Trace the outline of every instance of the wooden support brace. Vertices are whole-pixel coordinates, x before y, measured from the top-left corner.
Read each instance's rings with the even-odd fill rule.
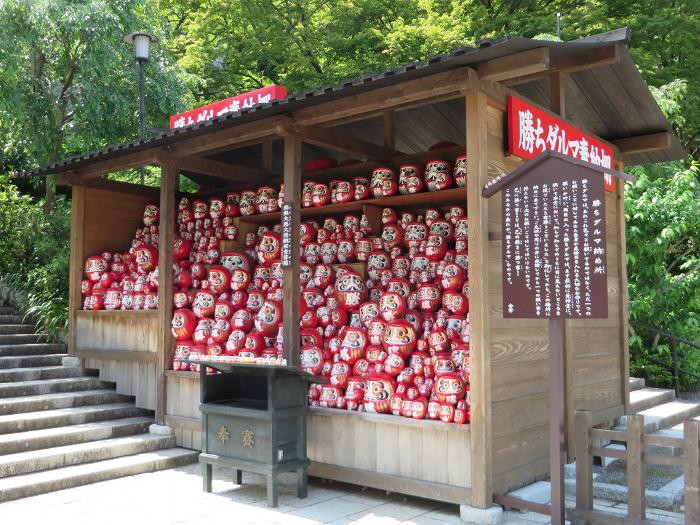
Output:
[[[194,156],[185,156],[175,158],[182,171],[183,170],[211,176],[236,182],[242,182],[257,183],[274,175],[268,171],[256,169],[203,158]]]
[[[570,73],[616,63],[620,60],[621,48],[619,44],[612,46],[603,46],[578,53],[554,58],[550,58],[549,68],[543,71],[508,79],[503,81],[504,85],[511,86],[541,79],[553,73],[560,72]]]
[[[626,154],[641,153],[666,149],[671,146],[671,133],[666,131],[659,132],[613,140],[611,142],[618,147],[621,154]]]
[[[77,312],[81,307],[81,283],[84,258],[85,196],[85,188],[81,186],[73,186],[72,190],[71,213],[70,248],[69,300],[68,313],[69,329],[67,343],[69,356],[75,355],[77,335]]]
[[[166,157],[162,149],[157,148],[139,151],[112,159],[96,162],[76,171],[76,174],[82,179],[88,179],[103,176],[113,171],[130,169],[150,165],[160,165]]]
[[[593,475],[592,471],[591,442],[590,430],[593,425],[592,413],[589,411],[577,411],[575,417],[575,427],[576,431],[575,444],[576,470],[576,509],[585,511],[593,509]]]
[[[643,460],[643,452],[642,437],[644,430],[644,416],[638,415],[627,415],[627,431],[628,435],[627,446],[627,472],[628,494],[628,510],[629,518],[640,521],[645,519],[645,468]]]
[[[371,143],[363,140],[348,136],[331,128],[325,128],[314,126],[309,126],[301,125],[290,122],[278,125],[276,129],[281,135],[292,134],[299,136],[306,143],[348,154],[359,155],[365,159],[389,161],[393,158],[393,152],[383,146]]]
[[[477,71],[481,79],[494,82],[501,81],[512,78],[524,76],[549,70],[550,64],[549,48],[541,47],[482,62],[476,66]]]

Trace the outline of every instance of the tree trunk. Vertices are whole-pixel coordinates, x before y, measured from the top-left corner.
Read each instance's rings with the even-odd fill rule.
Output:
[[[48,217],[52,214],[55,207],[56,196],[56,192],[55,177],[52,175],[47,175],[45,181],[45,200],[43,209],[44,217]]]

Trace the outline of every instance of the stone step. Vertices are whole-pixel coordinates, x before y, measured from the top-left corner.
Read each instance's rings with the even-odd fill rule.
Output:
[[[20,315],[21,312],[16,308],[11,306],[0,306],[0,315]]]
[[[22,316],[16,313],[10,314],[0,314],[0,324],[19,324],[24,322]]]
[[[17,345],[30,344],[42,342],[50,342],[38,334],[31,333],[27,334],[6,334],[0,335],[0,346],[5,345]]]
[[[66,354],[45,354],[47,355],[23,356],[12,356],[0,357],[0,370],[4,369],[21,368],[33,367],[60,366],[62,362],[62,358],[66,356]]]
[[[8,501],[35,495],[127,476],[177,467],[197,461],[198,453],[190,450],[175,448],[171,448],[154,452],[150,452],[79,465],[70,466],[53,470],[7,478],[0,480],[0,502]]]
[[[643,378],[636,378],[630,377],[629,380],[629,388],[630,392],[641,389],[645,388],[646,384],[645,383],[645,379]]]
[[[47,379],[70,378],[88,376],[97,376],[100,371],[76,367],[48,366],[43,367],[19,368],[0,370],[0,383],[13,382],[21,382],[35,380]]]
[[[49,354],[66,353],[66,346],[62,343],[36,343],[34,344],[2,345],[0,345],[0,357],[9,356],[40,355]]]
[[[673,390],[648,387],[630,392],[630,408],[633,413],[638,413],[653,407],[659,405],[673,401],[675,398],[675,393]]]
[[[148,411],[136,407],[130,403],[112,403],[96,406],[87,406],[5,415],[0,416],[0,434],[5,434],[72,425],[114,419],[149,415]]]
[[[24,452],[0,456],[0,479],[9,477],[82,464],[112,459],[125,456],[157,451],[175,447],[175,436],[162,436],[147,434],[137,435],[96,441],[34,451]]]
[[[95,377],[77,377],[75,378],[53,379],[48,380],[26,381],[0,384],[0,399],[6,398],[65,392],[72,392],[88,390],[107,389],[114,389],[115,383],[98,379]]]
[[[108,403],[133,402],[133,397],[120,394],[113,390],[99,389],[74,392],[48,394],[0,399],[0,415],[4,415],[44,411],[83,406],[91,406]]]
[[[0,324],[0,334],[4,335],[9,334],[29,334],[34,333],[36,329],[34,325],[28,324]]]
[[[9,454],[84,443],[94,441],[145,433],[153,422],[153,418],[141,416],[81,424],[0,435],[0,458],[5,454]]]
[[[664,428],[672,427],[680,423],[686,419],[693,418],[700,415],[700,404],[692,401],[680,400],[676,400],[641,411],[638,415],[643,415],[645,419],[645,432],[652,432]],[[622,430],[626,429],[626,416],[620,417],[620,425],[614,429],[618,430]]]

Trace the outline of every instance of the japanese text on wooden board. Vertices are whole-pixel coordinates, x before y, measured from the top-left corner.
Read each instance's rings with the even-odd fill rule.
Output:
[[[511,95],[508,99],[507,107],[508,117],[508,153],[528,160],[547,150],[550,150],[606,168],[612,169],[614,160],[612,148],[608,145],[547,113]],[[605,174],[605,190],[614,192],[614,182],[611,175]]]
[[[503,219],[503,296],[504,318],[607,318],[607,274],[605,218],[605,196],[602,176],[586,170],[571,169],[565,176],[554,170],[549,173],[534,173],[516,180],[502,190]]]
[[[292,203],[286,203],[282,205],[281,216],[281,237],[282,241],[281,256],[281,263],[283,267],[292,267]]]
[[[285,87],[272,84],[262,88],[196,108],[174,115],[170,116],[170,129],[174,129],[183,127],[208,120],[228,113],[250,108],[258,104],[268,103],[274,100],[283,98],[287,96],[287,91]]]

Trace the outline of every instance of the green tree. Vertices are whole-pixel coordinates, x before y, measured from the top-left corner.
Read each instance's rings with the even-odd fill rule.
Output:
[[[138,77],[132,49],[122,41],[123,34],[139,29],[162,34],[158,27],[159,13],[140,0],[5,0],[0,7],[0,115],[9,115],[26,152],[24,167],[40,165],[77,153],[92,150],[116,142],[138,138]],[[168,115],[183,107],[184,89],[178,79],[177,68],[172,65],[163,50],[156,47],[148,67],[146,91],[148,126],[161,128]],[[49,211],[54,205],[54,185],[50,179],[46,185],[46,207]],[[1,137],[0,145],[4,150],[9,147]]]

